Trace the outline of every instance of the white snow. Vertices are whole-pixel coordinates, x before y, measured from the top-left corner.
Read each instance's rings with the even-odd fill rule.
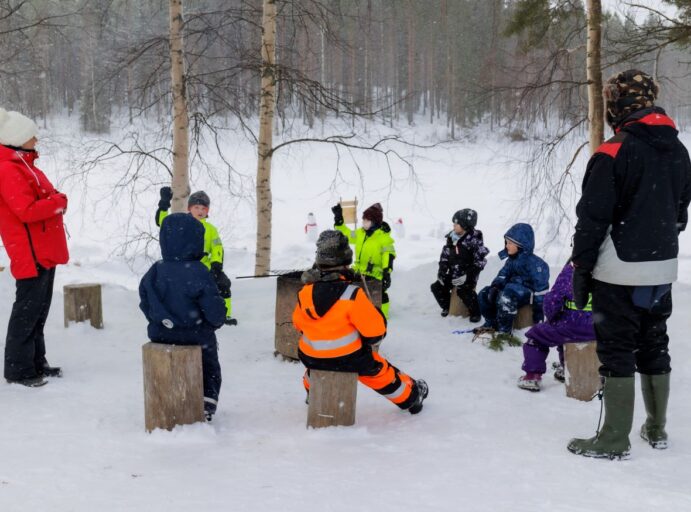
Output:
[[[355,427],[307,430],[301,366],[273,358],[275,279],[233,280],[234,313],[240,325],[219,330],[220,355],[224,378],[218,413],[212,424],[199,424],[146,434],[144,428],[141,346],[146,342],[146,321],[138,309],[137,282],[150,263],[133,247],[119,251],[126,230],[145,229],[155,234],[153,222],[158,187],[168,180],[162,172],[145,176],[131,189],[112,190],[125,163],[113,161],[98,166],[88,181],[71,175],[82,149],[65,130],[45,141],[38,164],[71,200],[66,219],[70,235],[71,263],[58,269],[52,310],[46,328],[48,361],[63,368],[65,376],[37,389],[0,384],[0,511],[163,511],[218,510],[304,512],[315,511],[607,511],[691,510],[691,408],[687,405],[691,381],[689,332],[691,328],[691,234],[682,236],[680,280],[674,287],[675,312],[669,322],[673,371],[669,416],[670,448],[654,452],[636,433],[645,416],[642,402],[637,395],[631,460],[615,462],[578,458],[565,450],[569,437],[594,435],[600,402],[582,403],[565,397],[563,385],[546,375],[541,393],[529,393],[516,387],[523,352],[517,347],[496,353],[451,330],[470,327],[466,320],[441,316],[428,287],[434,281],[443,230],[451,228],[451,214],[463,207],[475,208],[492,254],[479,286],[487,284],[498,271],[502,234],[513,222],[532,220],[520,212],[524,169],[513,159],[525,149],[489,136],[450,147],[416,151],[414,181],[405,167],[396,163],[390,173],[380,157],[360,155],[362,176],[342,154],[339,177],[335,179],[336,153],[326,146],[299,146],[276,155],[273,166],[274,212],[273,269],[304,268],[310,264],[315,249],[304,233],[305,217],[313,211],[321,229],[331,225],[331,204],[356,196],[363,208],[380,201],[390,222],[403,218],[407,236],[397,241],[390,324],[381,352],[401,369],[428,382],[431,394],[417,417],[401,411],[364,386],[359,387]],[[192,189],[203,188],[212,196],[211,221],[219,227],[226,250],[226,270],[232,278],[253,273],[254,205],[248,198],[229,198],[222,180],[204,180],[197,172]],[[79,282],[102,282],[105,329],[95,330],[85,323],[63,328],[62,285]],[[569,252],[570,233],[565,228],[550,245],[544,239],[553,221],[549,215],[537,226],[538,250],[551,265],[553,280]],[[230,140],[235,165],[250,182],[256,156],[248,143]],[[0,276],[0,324],[6,325],[14,296],[14,282],[7,268]],[[148,247],[151,257],[157,256],[156,243]]]

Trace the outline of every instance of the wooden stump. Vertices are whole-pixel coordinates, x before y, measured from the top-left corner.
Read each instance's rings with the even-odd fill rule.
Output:
[[[275,311],[275,348],[274,355],[290,361],[298,361],[298,345],[300,334],[295,329],[292,323],[292,315],[297,303],[297,295],[303,285],[300,279],[303,271],[299,271],[282,275],[277,278],[276,302]],[[373,302],[376,306],[381,307],[382,299],[382,290],[381,281],[374,279],[367,279],[367,286]],[[351,283],[356,286],[362,286],[361,280]]]
[[[457,289],[454,285],[451,292],[449,310],[449,316],[459,316],[463,318],[469,317],[469,311],[468,309],[460,298],[457,293]]]
[[[101,288],[101,284],[74,284],[70,285],[65,285],[63,289],[64,297],[64,326],[68,327],[70,321],[79,322],[90,320],[91,325],[98,329],[103,329],[103,316],[102,309]]]
[[[355,422],[355,413],[358,377],[357,373],[352,373],[310,370],[310,385],[307,427],[318,428],[333,426],[352,426]]]
[[[204,421],[203,382],[201,350],[200,346],[180,346],[148,342],[142,348],[144,380],[145,416],[145,428],[149,432],[157,428],[171,430],[177,425],[188,424]]]
[[[530,327],[534,324],[533,319],[533,310],[532,305],[527,305],[518,309],[518,311],[514,319],[513,328],[519,330]]]
[[[598,371],[600,364],[596,351],[596,342],[571,343],[564,344],[566,396],[583,401],[590,401],[600,388],[601,384],[600,376]]]

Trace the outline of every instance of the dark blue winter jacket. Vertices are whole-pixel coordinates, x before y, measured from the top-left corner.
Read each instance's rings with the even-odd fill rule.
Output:
[[[519,250],[515,256],[509,256],[506,248],[499,252],[499,258],[508,260],[490,285],[502,289],[509,283],[527,288],[533,295],[540,297],[549,287],[549,267],[542,259],[533,254],[535,241],[532,227],[525,223],[519,223],[512,226],[504,235],[505,239],[509,239],[519,246]]]
[[[219,293],[211,273],[200,261],[204,253],[204,225],[189,214],[178,213],[167,216],[161,225],[160,240],[162,259],[156,262],[143,277],[139,285],[140,307],[149,322],[148,335],[151,340],[156,342],[184,344],[198,344],[202,345],[216,342],[214,331],[223,325],[226,314],[225,304]]]

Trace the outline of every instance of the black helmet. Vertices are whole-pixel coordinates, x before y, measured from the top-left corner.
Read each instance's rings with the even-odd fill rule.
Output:
[[[459,224],[463,229],[467,231],[472,229],[476,226],[477,222],[477,212],[472,209],[466,208],[456,212],[453,216],[452,220],[454,224]]]

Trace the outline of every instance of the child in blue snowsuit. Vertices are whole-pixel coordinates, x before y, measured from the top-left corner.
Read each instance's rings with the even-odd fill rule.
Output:
[[[160,233],[162,260],[158,261],[146,272],[139,285],[140,307],[149,322],[147,333],[151,341],[176,345],[200,345],[202,349],[204,404],[206,418],[209,422],[216,410],[221,383],[221,369],[219,363],[215,330],[222,326],[226,318],[226,305],[212,276],[200,259],[204,256],[204,226],[192,216],[184,213],[168,215],[162,222]]]
[[[540,322],[543,318],[542,303],[549,286],[549,267],[542,259],[533,254],[534,244],[534,232],[529,224],[519,223],[512,226],[505,234],[505,249],[499,252],[499,258],[508,260],[489,286],[482,289],[478,296],[482,315],[485,319],[484,325],[476,330],[480,332],[496,332],[496,338],[500,341],[507,341],[511,344],[517,340],[512,334],[513,322],[518,309],[526,305],[532,304],[534,322]]]

